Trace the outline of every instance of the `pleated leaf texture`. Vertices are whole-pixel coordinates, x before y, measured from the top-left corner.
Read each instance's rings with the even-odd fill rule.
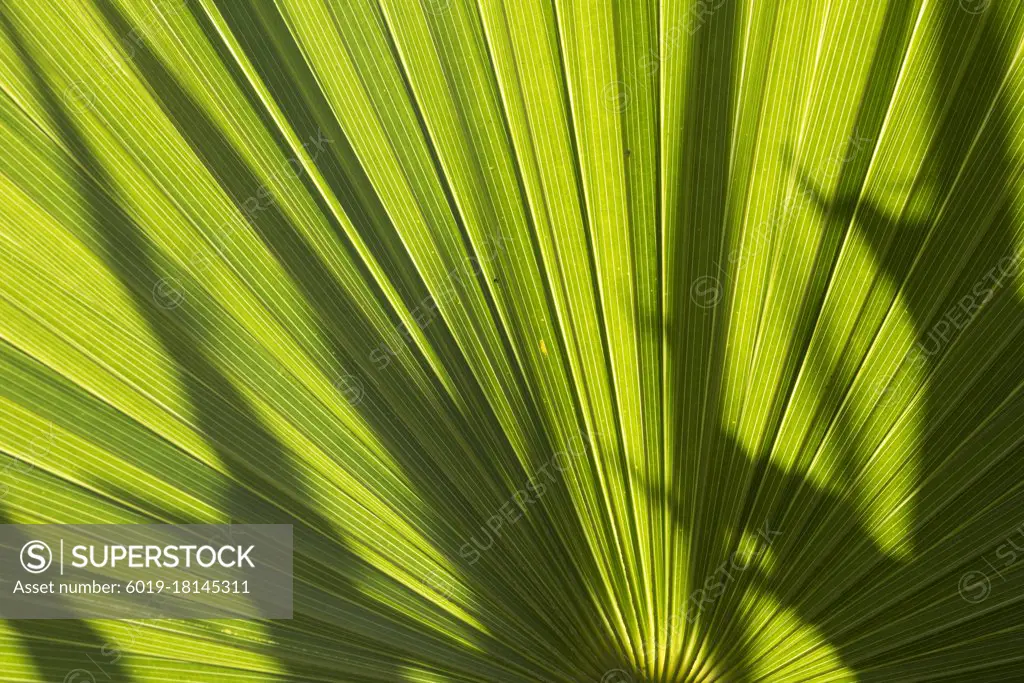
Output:
[[[294,620],[0,621],[0,678],[6,681],[487,681],[703,682],[728,681],[1018,681],[1024,679],[1024,216],[1024,4],[1010,0],[2,0],[0,31],[0,517],[3,523],[283,523],[295,525]]]

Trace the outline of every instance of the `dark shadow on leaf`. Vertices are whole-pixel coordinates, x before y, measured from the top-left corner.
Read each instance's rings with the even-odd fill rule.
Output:
[[[1012,464],[1021,432],[1011,417],[1022,409],[1020,400],[1000,405],[1024,379],[1020,359],[1012,354],[1024,323],[1024,310],[1012,286],[993,294],[987,308],[954,339],[935,332],[950,309],[1016,247],[1009,209],[1017,165],[1011,159],[1005,98],[995,93],[1009,66],[1005,28],[994,15],[971,18],[950,2],[940,8],[941,50],[934,89],[937,108],[943,109],[924,173],[913,189],[943,197],[959,182],[952,200],[941,216],[937,205],[924,218],[890,214],[861,195],[871,155],[847,149],[834,198],[825,196],[812,172],[796,163],[792,149],[784,151],[784,161],[796,174],[798,192],[824,215],[826,228],[813,272],[817,280],[796,317],[797,332],[788,357],[782,359],[788,383],[775,399],[773,431],[791,395],[796,368],[804,361],[827,283],[848,230],[858,230],[871,247],[880,271],[897,286],[910,313],[919,347],[938,351],[926,354],[922,440],[916,451],[919,478],[913,501],[911,557],[899,560],[879,546],[861,509],[851,500],[864,459],[875,448],[842,412],[833,428],[842,449],[839,471],[852,486],[835,493],[808,481],[800,470],[784,470],[765,453],[750,453],[726,432],[696,438],[698,473],[696,490],[675,486],[676,495],[655,483],[649,493],[672,506],[675,522],[693,538],[687,608],[698,613],[708,648],[695,656],[706,663],[680,675],[678,680],[751,681],[752,666],[740,601],[748,589],[767,596],[811,628],[834,650],[840,664],[863,680],[880,681],[947,673],[949,667],[997,667],[984,658],[995,650],[970,646],[970,639],[984,637],[1004,655],[1020,650],[1021,626],[1012,618],[1014,590],[1007,586],[1002,602],[955,620],[946,615],[963,607],[956,580],[994,551],[1019,519],[1021,466]],[[912,3],[890,3],[876,54],[855,128],[862,137],[877,142],[894,87],[902,51],[916,12]],[[755,534],[766,523],[782,533],[771,545],[772,572],[755,566],[724,580],[719,568],[733,557],[742,534]],[[823,398],[817,420],[836,408],[829,397],[841,397],[851,389],[821,367],[807,367]],[[738,516],[715,506],[720,483],[739,480],[748,494]],[[712,420],[719,420],[716,383],[725,375],[717,360],[706,393],[699,387],[692,402],[711,406]],[[687,335],[690,368],[698,363],[705,334],[694,334],[699,320],[669,331]],[[955,379],[956,359],[986,358],[986,372]],[[1010,333],[997,352],[987,347],[983,327]],[[961,171],[976,133],[984,123],[986,144]],[[719,311],[711,338],[721,345],[725,338]],[[936,651],[949,648],[957,657],[930,660]],[[833,358],[844,357],[849,348],[835,345]],[[988,415],[998,416],[993,425],[981,425]],[[985,106],[996,102],[987,124]],[[966,449],[954,447],[970,436]],[[975,476],[961,474],[973,466]]]
[[[115,680],[129,682],[135,679],[120,662],[107,657],[104,648],[109,646],[89,622],[78,620],[10,620],[9,622],[22,639],[22,643],[34,661],[39,680],[61,680],[77,668],[95,673],[95,662],[99,659],[107,668],[106,673]],[[41,75],[42,70],[29,51],[18,29],[4,13],[0,12],[0,26],[17,55],[26,65],[43,97],[43,102],[54,121],[60,127],[70,126],[57,98]],[[78,656],[67,659],[75,664],[67,666],[54,657],[54,651],[62,641],[73,643]],[[7,512],[0,506],[0,524],[12,524]]]
[[[896,286],[913,322],[916,346],[925,362],[920,442],[914,453],[919,477],[913,498],[911,557],[898,562],[878,547],[854,508],[833,494],[821,491],[768,463],[762,466],[761,489],[778,492],[765,510],[785,531],[776,563],[785,571],[772,577],[748,572],[750,585],[770,594],[818,632],[860,680],[895,680],[907,676],[937,676],[951,669],[996,666],[990,654],[1018,652],[1023,637],[1007,601],[965,612],[956,583],[967,568],[982,567],[1019,520],[1011,511],[1020,501],[1020,467],[1012,464],[1021,432],[1010,418],[1021,410],[1020,400],[1001,405],[1024,379],[1018,348],[1024,311],[1015,287],[1004,281],[998,288],[978,287],[1004,259],[1017,251],[1010,208],[1019,167],[1010,153],[1006,93],[997,91],[1010,65],[1006,29],[993,7],[984,15],[970,16],[953,3],[939,5],[940,49],[933,92],[935,109],[941,111],[922,173],[912,190],[940,198],[928,206],[924,217],[892,213],[862,195],[868,160],[856,160],[843,166],[834,198],[825,195],[812,171],[790,159],[802,193],[823,216],[832,244],[847,238],[845,231],[854,229],[869,244],[880,272]],[[889,102],[897,60],[876,59],[889,73],[872,73],[864,102]],[[859,115],[857,129],[877,141],[885,107]],[[839,425],[850,459],[864,447],[857,433]],[[951,313],[958,305],[981,303],[968,317]],[[993,348],[988,340],[993,333],[1003,333],[1005,345]],[[965,377],[955,372],[962,363],[972,363],[973,372]],[[844,470],[853,473],[866,454],[862,452]],[[825,382],[825,397],[845,389]],[[971,638],[987,638],[987,649],[970,645]],[[910,10],[912,3],[893,3],[889,11]],[[971,154],[971,146],[983,125],[982,144]],[[1012,599],[1013,588],[1004,588],[1003,601]],[[929,660],[942,649],[944,659]]]
[[[293,468],[298,459],[266,429],[252,407],[207,354],[210,343],[196,330],[201,328],[194,319],[186,324],[184,310],[159,306],[153,292],[170,277],[199,300],[203,290],[184,273],[176,273],[117,202],[115,186],[29,53],[22,49],[22,56],[35,76],[47,113],[80,169],[75,179],[92,221],[96,250],[133,300],[133,306],[175,366],[175,370],[188,399],[196,431],[204,436],[228,471],[233,493],[221,503],[228,519],[236,523],[294,523],[297,553],[295,563],[297,596],[306,607],[331,601],[333,596],[308,588],[309,576],[331,572],[331,589],[342,596],[360,596],[359,588],[342,577],[374,574],[375,570],[347,549],[318,511],[306,505],[300,477]],[[333,627],[299,611],[294,620],[265,622],[273,644],[264,649],[280,658],[281,665],[298,679],[333,680],[339,655],[339,644],[325,636]],[[417,623],[385,605],[353,606],[345,622],[396,634],[395,652],[400,657],[403,628],[407,639],[418,632]],[[398,679],[403,668],[380,661],[368,666],[351,665],[352,680]],[[103,645],[86,622],[64,622],[56,631],[99,651]],[[31,640],[30,651],[39,653],[43,643],[37,639],[56,627],[51,622],[15,623]],[[111,665],[115,680],[131,680],[122,666]],[[120,35],[128,35],[130,26],[122,22],[115,26]],[[9,34],[15,29],[4,19]],[[15,34],[11,43],[20,44]]]
[[[552,589],[540,581],[540,567],[505,553],[483,553],[480,563],[467,565],[459,547],[509,500],[493,487],[487,504],[480,505],[481,494],[504,474],[488,459],[480,459],[488,468],[475,473],[476,484],[456,486],[453,477],[426,456],[439,450],[407,425],[409,411],[429,404],[395,363],[382,374],[369,363],[374,343],[382,341],[328,268],[274,201],[267,201],[255,215],[246,203],[262,189],[260,179],[144,40],[137,43],[133,59],[169,117],[249,221],[270,252],[276,256],[315,313],[320,330],[325,330],[339,372],[354,378],[362,389],[357,408],[392,453],[433,516],[421,531],[465,573],[462,578],[476,597],[505,610],[504,614],[540,650],[527,659],[501,642],[479,635],[481,645],[501,662],[505,677],[551,667],[572,671],[573,623],[557,610],[541,610],[579,584],[572,563],[561,559],[564,589],[543,597]],[[295,521],[298,581],[312,575],[313,568],[304,566],[298,554],[316,548],[324,558],[315,570],[332,574],[336,595],[359,602],[360,618],[337,624],[298,612],[292,625],[271,624],[274,639],[292,642],[294,650],[275,650],[283,665],[297,675],[313,666],[308,657],[298,658],[297,627],[314,634],[321,646],[387,633],[382,624],[389,623],[396,659],[404,656],[469,671],[484,665],[457,642],[429,633],[422,624],[365,595],[357,586],[343,580],[337,568],[393,584],[396,593],[407,590],[349,552],[328,521],[298,496],[282,494],[302,490],[301,476],[292,470],[297,459],[265,429],[245,399],[205,353],[208,344],[196,331],[198,324],[188,325],[187,342],[175,344],[182,331],[174,321],[188,315],[186,306],[171,312],[155,310],[145,295],[161,274],[140,229],[106,225],[109,245],[127,243],[136,273],[129,273],[111,257],[111,267],[133,291],[143,293],[137,303],[160,341],[175,360],[198,421],[197,427],[217,450],[231,477],[253,492],[275,492],[274,521]],[[252,521],[251,496],[240,494],[224,503],[236,521]],[[114,6],[102,0],[97,4],[116,34],[126,33],[131,27]],[[312,588],[296,582],[297,600],[330,606],[338,603],[336,596],[306,593]],[[549,559],[567,556],[557,539],[534,532],[533,545],[547,549]],[[257,112],[263,111],[229,55],[221,56]],[[508,633],[510,625],[481,610],[488,632]],[[305,173],[299,177],[326,217],[332,214]],[[270,467],[247,461],[235,446],[245,442],[245,451],[263,454]],[[202,286],[184,273],[175,274],[188,284],[189,297],[203,298]],[[206,16],[194,9],[194,17],[216,44]],[[468,424],[454,425],[471,444],[475,433]],[[338,138],[339,154],[352,157],[343,138]],[[431,335],[446,335],[443,324],[432,325]],[[389,310],[379,289],[372,290],[384,310]],[[512,530],[521,537],[529,527],[525,522]],[[277,141],[286,157],[293,154],[280,137]],[[423,600],[425,611],[441,611]],[[521,469],[511,475],[528,480]],[[476,443],[476,448],[486,452],[488,444]],[[263,120],[269,130],[276,130],[272,121]],[[326,164],[334,151],[316,162]],[[450,336],[441,343],[455,348]],[[518,547],[510,533],[508,547]],[[467,378],[464,386],[479,391]],[[510,604],[508,594],[522,597]],[[354,196],[343,186],[341,196]]]

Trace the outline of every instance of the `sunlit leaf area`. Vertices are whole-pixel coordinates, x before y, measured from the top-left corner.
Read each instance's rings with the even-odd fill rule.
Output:
[[[294,619],[0,620],[0,680],[71,683],[296,681],[650,683],[1024,681],[1024,4],[1014,0],[0,0],[0,523],[293,524]]]

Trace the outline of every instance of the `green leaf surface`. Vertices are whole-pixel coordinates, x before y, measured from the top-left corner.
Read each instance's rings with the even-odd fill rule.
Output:
[[[0,621],[0,678],[12,681],[564,681],[639,682],[1019,680],[1024,660],[1024,275],[1024,6],[1011,0],[66,0],[0,0],[0,523],[293,523],[296,535],[294,620]]]

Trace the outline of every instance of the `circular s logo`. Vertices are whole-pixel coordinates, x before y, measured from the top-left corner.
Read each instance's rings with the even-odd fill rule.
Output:
[[[28,542],[22,547],[20,555],[20,560],[24,569],[30,573],[37,574],[44,572],[49,568],[52,562],[52,553],[49,547],[45,542],[37,540],[33,540]]]
[[[365,392],[363,383],[357,376],[349,374],[344,374],[333,382],[334,388],[352,405],[358,405],[362,401]]]
[[[959,581],[958,589],[961,596],[965,601],[972,603],[978,603],[986,599],[991,591],[991,583],[987,575],[975,569],[964,574]]]
[[[608,671],[602,676],[601,683],[634,683],[634,680],[629,673],[622,669],[613,669]]]
[[[966,12],[970,14],[979,14],[985,12],[991,3],[991,0],[959,0],[960,7]]]
[[[438,15],[447,11],[451,3],[451,0],[426,0],[425,4],[428,11],[433,14]]]
[[[691,298],[695,304],[702,308],[707,309],[714,307],[719,303],[722,297],[723,293],[722,285],[718,279],[712,276],[706,275],[698,277],[691,285],[690,292]]]
[[[426,585],[441,595],[446,600],[451,600],[454,592],[454,586],[451,580],[436,569],[432,569],[426,577]]]
[[[165,277],[156,282],[152,291],[154,302],[160,307],[168,310],[172,310],[180,306],[186,297],[181,287],[175,279],[169,277]]]
[[[67,86],[63,93],[63,99],[67,107],[77,113],[81,114],[94,108],[96,103],[96,98],[89,86],[82,82],[74,82]]]
[[[602,91],[604,99],[611,110],[615,112],[621,112],[625,110],[629,102],[629,92],[625,83],[618,81],[614,81],[606,84]]]
[[[63,680],[63,683],[96,683],[96,679],[90,671],[79,668],[70,671],[66,674]]]

